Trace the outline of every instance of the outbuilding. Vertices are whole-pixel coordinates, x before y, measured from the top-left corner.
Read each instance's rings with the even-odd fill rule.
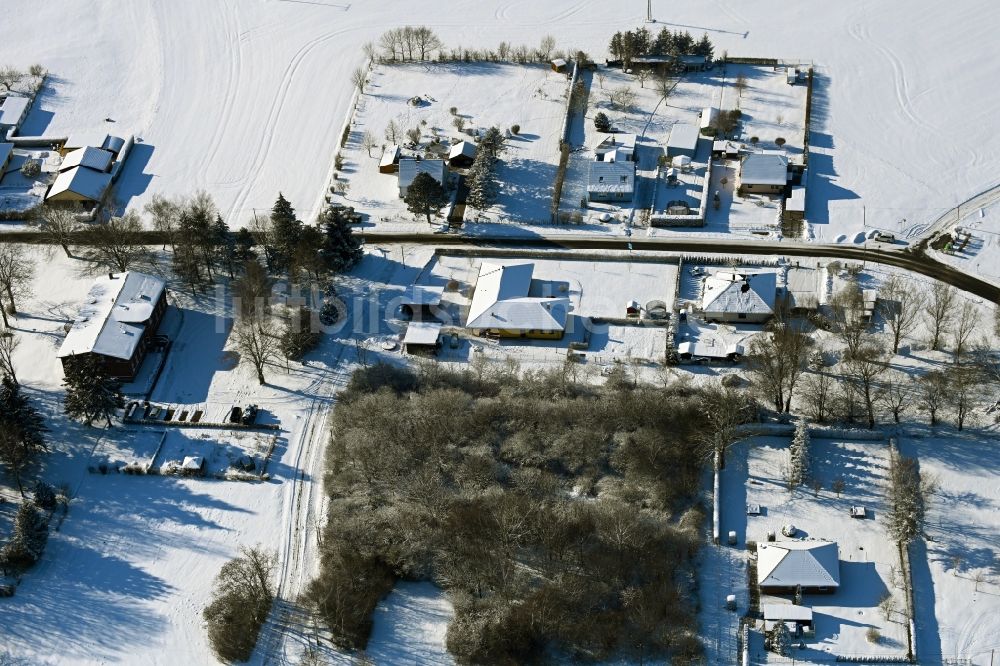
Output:
[[[101,201],[111,182],[111,174],[84,167],[77,166],[60,173],[51,187],[46,197],[47,202],[59,202],[89,204],[95,204]]]
[[[8,94],[0,103],[0,141],[10,135],[15,134],[27,115],[30,108],[31,102],[30,98],[14,94]]]
[[[444,287],[438,286],[412,285],[400,298],[400,306],[404,313],[415,320],[426,319],[434,319],[435,311],[439,308],[444,292]]]
[[[407,354],[420,353],[433,353],[437,348],[442,326],[441,322],[419,321],[413,321],[408,324],[402,343],[404,350]]]
[[[699,128],[694,125],[685,123],[675,123],[672,128],[669,138],[666,145],[667,149],[667,156],[671,158],[680,155],[685,155],[693,159],[695,158],[700,134]]]
[[[100,172],[107,172],[112,164],[114,156],[110,151],[99,148],[91,147],[85,147],[73,150],[66,154],[62,162],[59,167],[60,172],[66,171],[76,167],[85,167]]]
[[[565,72],[568,66],[568,64],[566,60],[562,58],[557,58],[550,61],[551,69],[556,72]]]
[[[379,173],[396,173],[399,168],[401,150],[399,145],[394,144],[387,147],[384,151],[380,161],[379,168]]]
[[[474,162],[477,150],[477,146],[472,141],[462,141],[452,146],[449,153],[448,166],[454,168],[469,168]]]

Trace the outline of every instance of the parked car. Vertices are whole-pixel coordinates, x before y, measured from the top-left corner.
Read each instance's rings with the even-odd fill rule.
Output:
[[[879,231],[874,235],[875,240],[882,242],[895,242],[895,238],[894,234],[887,232],[883,231]]]

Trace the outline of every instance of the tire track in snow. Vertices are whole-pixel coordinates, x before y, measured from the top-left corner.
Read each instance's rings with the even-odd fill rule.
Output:
[[[217,157],[222,144],[224,131],[228,127],[235,105],[235,100],[239,91],[242,72],[242,35],[236,8],[227,0],[224,7],[220,7],[223,18],[223,22],[227,24],[226,34],[230,58],[227,80],[222,105],[222,111],[212,133],[212,138],[198,172],[199,182],[207,182],[207,176]],[[220,185],[231,184],[239,180],[234,179],[229,181],[212,181],[212,185]]]
[[[352,32],[353,27],[330,32],[310,40],[296,51],[282,75],[277,94],[273,102],[263,129],[261,140],[251,161],[252,171],[245,179],[244,183],[229,209],[226,219],[230,221],[234,220],[236,213],[242,209],[267,162],[267,158],[274,144],[276,127],[284,109],[292,80],[306,57],[316,47],[341,35]]]
[[[864,21],[852,22],[849,26],[849,34],[856,40],[875,49],[889,64],[892,70],[894,91],[900,110],[907,120],[917,127],[930,132],[936,131],[935,127],[917,112],[914,105],[914,97],[911,93],[904,65],[900,59],[893,50],[881,44],[878,40],[872,38]]]

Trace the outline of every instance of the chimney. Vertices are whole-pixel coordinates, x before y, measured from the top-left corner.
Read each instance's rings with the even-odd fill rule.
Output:
[[[111,280],[115,279],[113,271],[108,273],[109,280]]]

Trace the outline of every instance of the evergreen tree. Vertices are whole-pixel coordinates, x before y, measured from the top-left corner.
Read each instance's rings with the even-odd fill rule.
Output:
[[[469,192],[466,203],[479,210],[484,210],[495,202],[498,189],[498,185],[495,174],[494,161],[488,157],[484,152],[482,156],[478,154],[469,172],[467,181]]]
[[[363,252],[361,248],[362,240],[359,236],[354,235],[349,221],[340,209],[328,208],[324,213],[320,221],[324,234],[323,248],[322,253],[328,268],[337,274],[349,270],[358,264],[363,256]]]
[[[498,127],[494,126],[488,129],[484,134],[477,148],[477,157],[483,153],[494,163],[506,151],[506,138]]]
[[[598,112],[594,118],[594,127],[600,132],[610,132],[611,128],[611,123],[607,115],[602,112]]]
[[[216,256],[221,256],[223,264],[231,280],[235,277],[234,272],[236,262],[241,260],[237,259],[236,252],[236,240],[234,236],[230,231],[219,213],[217,214],[212,229],[213,243],[218,252]]]
[[[72,418],[81,419],[89,425],[99,418],[105,418],[108,426],[112,426],[111,417],[115,411],[124,405],[124,398],[121,392],[121,385],[119,381],[109,376],[96,357],[90,354],[85,354],[64,359],[66,393],[64,403],[65,413]]]
[[[712,60],[714,53],[714,47],[706,32],[703,35],[699,42],[694,46],[694,53],[697,55],[705,56]]]
[[[269,268],[275,272],[283,271],[288,268],[300,238],[302,226],[301,221],[297,219],[294,209],[290,203],[280,194],[274,205],[271,214],[271,225],[273,248],[272,256],[268,257]]]
[[[26,501],[21,504],[15,518],[12,535],[10,539],[0,552],[0,565],[6,573],[9,569],[22,570],[31,566],[39,560],[44,550],[48,536],[46,519],[32,501]]]
[[[443,187],[429,174],[422,172],[417,175],[409,186],[404,200],[409,211],[418,215],[425,215],[428,223],[431,224],[431,214],[437,214],[446,205],[447,199]]]
[[[234,240],[233,260],[239,265],[256,258],[257,254],[253,249],[256,244],[252,234],[243,226],[235,235]]]
[[[47,450],[44,435],[47,429],[41,416],[21,393],[20,386],[5,374],[0,382],[0,463],[4,464],[13,475],[22,495],[24,494],[21,478],[21,473],[34,459],[38,454]]]
[[[781,656],[787,656],[791,648],[791,635],[785,623],[778,621],[767,637],[766,644],[767,649]]]
[[[809,452],[810,440],[806,421],[804,419],[797,422],[794,436],[790,446],[790,454],[789,483],[790,487],[796,487],[809,480],[810,456]]]

